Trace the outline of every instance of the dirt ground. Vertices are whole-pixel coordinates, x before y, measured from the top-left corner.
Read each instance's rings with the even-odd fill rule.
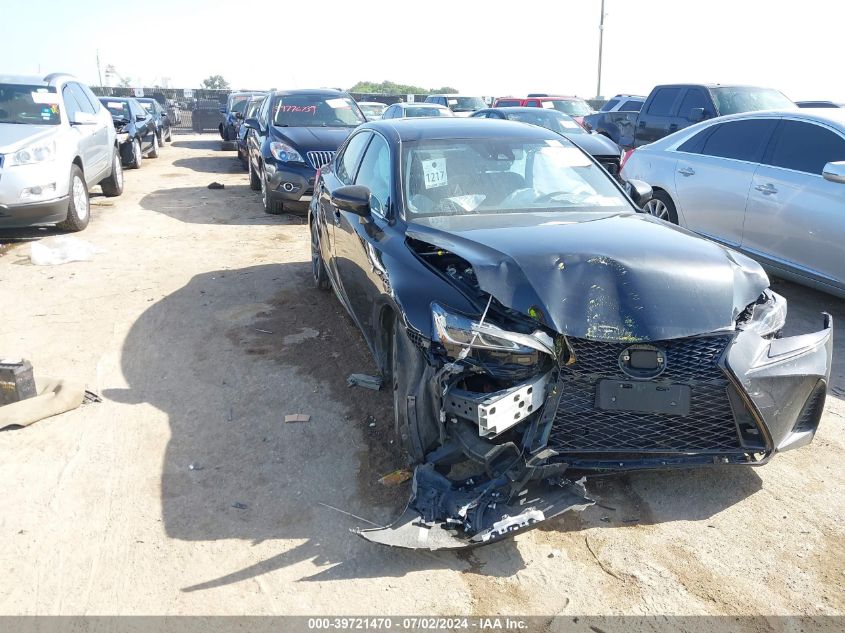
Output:
[[[220,140],[209,134],[178,137],[138,171],[126,172],[126,193],[119,199],[94,198],[92,224],[78,236],[105,250],[90,261],[43,268],[30,265],[28,240],[51,234],[43,229],[0,233],[0,283],[0,355],[31,358],[37,374],[82,380],[104,400],[0,436],[0,614],[730,614],[843,614],[845,610],[845,338],[837,334],[832,386],[818,436],[810,447],[780,455],[763,468],[728,468],[608,477],[587,484],[600,504],[501,543],[460,554],[394,550],[367,543],[349,529],[388,521],[400,511],[409,490],[378,485],[378,477],[403,464],[391,434],[391,412],[385,394],[345,386],[348,373],[375,371],[365,345],[333,295],[315,290],[309,277],[309,238],[300,218],[265,215],[233,153],[220,151]],[[789,298],[791,331],[818,329],[824,309],[845,325],[845,301],[778,281],[774,287]],[[285,414],[310,414],[309,423],[284,423]],[[225,183],[224,191],[206,188],[214,180]]]

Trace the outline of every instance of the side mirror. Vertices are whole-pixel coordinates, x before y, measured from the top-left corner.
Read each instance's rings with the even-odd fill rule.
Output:
[[[704,120],[704,108],[692,108],[688,116],[688,120],[694,123]]]
[[[824,166],[822,174],[824,179],[832,182],[841,183],[845,183],[845,161],[837,161],[835,162],[829,162]]]
[[[653,189],[648,183],[638,180],[632,179],[625,182],[625,190],[636,206],[642,208],[653,196]]]
[[[260,125],[257,118],[251,117],[244,120],[244,126],[251,129],[260,130]]]
[[[219,108],[219,112],[222,114],[226,114],[227,110],[226,107],[222,106]]]
[[[77,111],[72,116],[70,121],[71,125],[85,125],[96,124],[97,120],[96,116],[87,112]]]
[[[341,210],[346,211],[364,217],[369,216],[371,212],[370,205],[370,191],[367,187],[360,185],[348,185],[339,187],[332,193],[331,200],[332,205]]]
[[[243,113],[239,112],[236,112],[235,114],[235,118],[243,121],[244,117]]]

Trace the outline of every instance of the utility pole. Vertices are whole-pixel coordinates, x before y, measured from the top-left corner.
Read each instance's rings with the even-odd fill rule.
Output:
[[[601,0],[601,13],[599,29],[600,33],[599,40],[598,65],[598,72],[597,85],[596,98],[601,98],[601,85],[602,63],[603,37],[605,12],[605,0]]]
[[[103,87],[102,75],[101,72],[100,63],[99,52],[97,48],[96,50],[96,61],[98,73],[100,87]]]

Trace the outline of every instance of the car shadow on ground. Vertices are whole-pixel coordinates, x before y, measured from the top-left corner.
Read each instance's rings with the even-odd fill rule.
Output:
[[[248,184],[226,185],[225,189],[210,189],[206,186],[176,187],[157,190],[142,197],[139,205],[144,209],[164,214],[186,223],[208,224],[269,225],[303,224],[306,220],[301,216],[287,214],[277,215],[268,214],[264,211],[259,193],[250,190]]]
[[[121,367],[129,388],[105,390],[106,399],[133,404],[149,403],[168,415],[171,433],[163,461],[161,487],[163,525],[168,537],[191,541],[230,539],[279,542],[279,554],[242,569],[226,573],[230,561],[220,559],[221,576],[199,579],[183,591],[197,591],[234,583],[310,560],[320,570],[298,581],[402,576],[420,569],[445,568],[488,576],[510,577],[526,565],[513,539],[465,553],[396,550],[368,543],[348,530],[386,524],[399,515],[409,495],[409,484],[389,488],[378,483],[379,476],[406,465],[393,435],[392,400],[388,392],[346,387],[348,373],[376,373],[366,345],[332,293],[317,291],[311,283],[309,261],[211,272],[194,277],[187,285],[151,306],[133,325],[122,351]],[[621,527],[634,522],[703,521],[761,489],[760,477],[748,468],[718,468],[692,472],[639,473],[601,479],[594,488],[602,506],[552,522],[544,529],[568,531],[588,526]],[[308,422],[284,423],[286,414],[310,414]],[[608,507],[619,513],[605,522]]]
[[[243,174],[244,178],[247,179],[247,173],[243,168],[237,157],[237,152],[221,152],[220,156],[180,158],[172,162],[174,166],[190,169],[197,172],[216,174],[227,174],[232,173]]]
[[[207,150],[213,150],[222,151],[221,148],[222,139],[220,139],[219,135],[215,138],[211,138],[199,140],[179,140],[178,134],[173,135],[175,140],[169,145],[175,148],[181,148]]]

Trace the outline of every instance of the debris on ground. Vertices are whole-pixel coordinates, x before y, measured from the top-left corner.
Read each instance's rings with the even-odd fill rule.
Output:
[[[33,265],[42,266],[58,265],[76,261],[92,261],[95,254],[104,253],[102,249],[88,242],[72,236],[53,236],[31,244],[30,260]]]
[[[11,427],[25,427],[45,418],[69,411],[78,407],[82,404],[85,390],[83,385],[59,379],[44,378],[36,381],[37,395],[20,401],[5,405],[0,407],[0,429]]]
[[[0,359],[0,406],[27,399],[36,396],[37,392],[31,363],[24,359]]]
[[[193,470],[198,471],[203,469],[203,466],[197,463],[190,463],[188,467],[189,470]]]
[[[89,390],[85,390],[82,404],[102,403],[102,397],[98,394],[94,392]]]
[[[289,414],[285,416],[284,422],[289,423],[304,423],[310,421],[310,415],[306,414]]]
[[[357,373],[352,373],[347,379],[347,384],[349,387],[358,386],[377,391],[381,389],[383,382],[381,377]]]
[[[231,507],[241,510],[247,509],[247,505],[243,503],[239,502],[236,502],[231,505]]]
[[[208,185],[208,189],[213,189],[218,190],[225,189],[225,185],[221,183],[214,181],[216,182],[213,182]]]
[[[378,481],[380,484],[388,486],[394,486],[399,485],[411,479],[413,474],[410,470],[404,469],[398,469],[381,477]]]

